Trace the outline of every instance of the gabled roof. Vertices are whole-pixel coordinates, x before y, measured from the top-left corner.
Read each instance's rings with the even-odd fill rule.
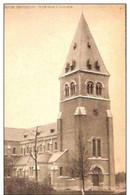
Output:
[[[26,129],[26,130],[25,134],[26,132],[28,136],[27,136],[25,139],[23,134],[22,140],[25,140],[32,139],[35,137],[31,134],[34,133],[35,134],[37,127],[39,132],[40,130],[40,135],[37,137],[45,137],[57,135],[57,123],[51,123],[49,124],[44,125],[31,128]]]
[[[36,131],[36,129],[37,127],[33,127],[31,128],[24,129],[16,128],[5,128],[4,132],[5,136],[4,137],[5,141],[24,141],[35,137],[32,137],[31,133]],[[43,126],[38,126],[38,129],[41,133],[40,133],[39,137],[45,137],[57,135],[57,123],[49,123],[51,124],[41,125]],[[28,135],[25,139],[24,134],[27,133],[28,133]]]
[[[42,153],[44,154],[38,154],[37,162],[40,163],[48,163],[49,160],[52,155],[53,154]]]
[[[51,158],[49,159],[49,163],[56,162],[61,156],[65,154],[68,150],[67,149],[65,150],[60,152],[56,152],[52,154]]]
[[[28,164],[30,164],[30,160],[33,164],[35,164],[34,161],[30,155],[23,155],[25,156],[21,155],[23,156],[18,157],[15,162],[15,166],[24,166]],[[50,159],[51,154],[44,153],[42,154],[38,154],[37,157],[37,163],[48,163],[49,157]]]
[[[99,52],[94,40],[84,17],[83,14],[82,14],[73,40],[71,45],[69,51],[64,67],[62,72],[60,76],[62,77],[62,76],[66,75],[71,72],[78,70],[87,70],[87,61],[90,60],[90,62],[92,65],[92,71],[97,72],[99,72],[97,69],[96,71],[95,64],[97,60],[100,66],[100,73],[102,73],[108,75],[109,75],[108,71],[107,71],[102,59]],[[65,73],[65,69],[68,63],[71,65],[73,60],[77,63],[76,64],[74,70],[70,70]]]
[[[27,164],[29,160],[30,156],[21,156],[17,158],[15,162],[15,166],[18,166],[27,165]]]
[[[4,129],[4,137],[5,141],[21,141],[21,140],[24,134],[25,130],[26,129],[14,128],[8,128],[8,127]]]

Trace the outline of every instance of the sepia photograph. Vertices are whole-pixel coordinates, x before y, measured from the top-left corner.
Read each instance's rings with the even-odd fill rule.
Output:
[[[19,4],[9,4],[5,3],[3,8],[4,10],[4,19],[3,23],[4,27],[4,195],[24,195],[89,195],[126,195],[126,95],[126,4]]]

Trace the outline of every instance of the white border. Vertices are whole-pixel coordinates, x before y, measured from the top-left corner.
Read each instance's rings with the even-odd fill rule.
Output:
[[[0,2],[0,55],[0,93],[0,117],[0,174],[1,172],[0,182],[1,194],[3,194],[3,4],[6,3],[16,3],[14,4],[20,3],[24,4],[31,3],[44,3],[49,4],[54,3],[65,4],[69,3],[70,4],[75,3],[82,4],[96,4],[100,3],[105,4],[113,4],[117,3],[122,4],[127,4],[126,12],[127,18],[127,35],[130,35],[130,30],[129,26],[130,22],[129,20],[130,16],[130,8],[129,10],[130,5],[130,1],[128,0],[111,0],[107,1],[101,0],[77,0],[64,0],[60,1],[56,0],[45,0],[47,1],[37,0],[0,0],[3,2]],[[128,65],[126,69],[127,73],[126,72],[127,80],[127,100],[128,100],[127,105],[127,120],[130,115],[129,103],[130,97],[130,90],[129,92],[130,87],[128,87],[130,82],[130,76],[129,78],[130,70],[130,66],[129,59],[126,59]],[[130,177],[128,177],[128,176],[130,172],[130,167],[129,169],[130,163],[130,159],[128,155],[127,158],[127,165],[129,165],[128,167],[127,168],[127,184],[129,184],[130,182]],[[128,123],[128,119],[127,122],[127,128],[129,131],[128,130],[127,133],[127,148],[129,148],[130,144],[128,141],[130,134],[129,132],[130,130],[130,123]],[[127,55],[129,55],[129,50],[130,36],[127,36]],[[128,185],[127,188],[127,192],[129,195],[130,188]]]

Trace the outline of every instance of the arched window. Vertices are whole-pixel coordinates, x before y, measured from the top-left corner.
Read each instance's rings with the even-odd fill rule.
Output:
[[[65,96],[68,97],[69,95],[69,87],[67,83],[65,86]]]
[[[24,154],[25,156],[25,152],[26,152],[24,147]]]
[[[27,146],[27,153],[29,153],[29,146]]]
[[[13,148],[13,154],[16,154],[16,148]]]
[[[48,152],[50,149],[50,144],[48,142],[47,146]]]
[[[23,154],[23,148],[21,146],[21,154]]]
[[[60,176],[64,175],[63,174],[63,167],[60,167]]]
[[[74,95],[75,93],[75,83],[73,82],[71,82],[70,87],[71,91],[71,95]]]
[[[101,140],[99,138],[97,141],[97,145],[98,157],[101,157]]]
[[[93,82],[89,81],[87,84],[87,93],[89,94],[93,94],[93,89],[94,87]]]
[[[96,85],[96,95],[102,95],[102,84],[98,82]]]
[[[92,141],[92,155],[95,156],[96,156],[96,140],[94,138]]]
[[[55,142],[55,150],[57,150],[57,142]]]
[[[42,151],[42,143],[39,147],[39,151]]]
[[[42,148],[43,148],[43,152],[45,152],[45,145],[46,147],[45,141],[43,141]]]

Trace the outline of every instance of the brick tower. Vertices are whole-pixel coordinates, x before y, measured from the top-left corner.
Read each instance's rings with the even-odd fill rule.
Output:
[[[110,187],[110,188],[114,187],[115,183],[114,157],[113,140],[113,132],[112,115],[110,109],[110,102],[108,88],[108,84],[109,74],[105,66],[97,48],[88,26],[83,15],[82,14],[79,23],[73,40],[62,72],[60,76],[60,112],[58,120],[58,143],[59,151],[64,151],[62,150],[68,149],[68,154],[71,155],[71,152],[75,152],[75,137],[77,131],[82,131],[84,141],[85,141],[88,153],[88,159],[91,165],[91,173],[89,179],[89,185],[96,186]]]

